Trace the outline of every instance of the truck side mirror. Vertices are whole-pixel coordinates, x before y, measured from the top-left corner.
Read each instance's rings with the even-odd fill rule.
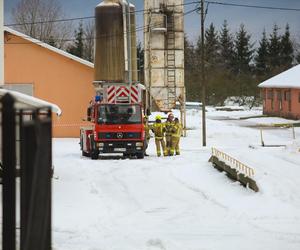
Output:
[[[87,109],[87,121],[91,121],[91,109],[93,108],[89,107]]]

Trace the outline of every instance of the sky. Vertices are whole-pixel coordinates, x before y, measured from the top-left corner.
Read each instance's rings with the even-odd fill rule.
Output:
[[[283,32],[287,23],[290,25],[291,32],[295,39],[300,40],[300,11],[284,11],[260,9],[256,9],[209,4],[206,22],[206,28],[212,21],[219,30],[224,20],[228,21],[229,27],[233,33],[237,31],[241,23],[243,23],[248,31],[252,34],[252,42],[258,43],[264,28],[269,34],[276,23],[280,28],[279,32]],[[81,17],[93,15],[95,6],[102,1],[98,0],[57,0],[62,6],[66,17]],[[291,8],[300,8],[300,0],[225,0],[216,0],[220,2],[240,4],[258,5]],[[200,16],[196,12],[185,16],[185,30],[188,36],[192,41],[196,41],[200,33]],[[11,15],[11,9],[21,0],[4,0],[5,9],[4,12],[6,24],[12,22]],[[132,3],[136,5],[136,9],[139,10],[143,9],[143,0],[131,0]],[[142,13],[138,13],[137,18],[137,26],[143,26],[143,18]],[[193,10],[197,5],[194,4],[186,6],[185,11]],[[139,32],[138,36],[141,41],[143,38],[143,34]],[[193,2],[196,0],[185,0],[185,3]]]

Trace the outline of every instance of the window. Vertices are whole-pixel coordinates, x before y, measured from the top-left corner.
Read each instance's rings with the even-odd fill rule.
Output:
[[[284,100],[286,101],[290,101],[291,99],[291,92],[289,91],[285,91],[284,94]]]
[[[271,109],[274,110],[274,100],[272,98],[271,103]]]
[[[273,100],[273,90],[268,90],[267,93],[267,99],[272,100]]]
[[[277,100],[280,101],[282,100],[282,94],[281,90],[277,90]]]
[[[33,96],[33,84],[26,84],[28,83],[20,84],[12,84],[8,83],[4,85],[4,89],[15,91],[32,96]]]
[[[98,108],[98,124],[105,124],[109,125],[116,124],[138,124],[142,122],[141,107],[138,105],[130,105],[132,104],[124,105],[118,105],[108,104],[106,105],[100,105]]]
[[[298,93],[298,103],[300,103],[300,90]]]

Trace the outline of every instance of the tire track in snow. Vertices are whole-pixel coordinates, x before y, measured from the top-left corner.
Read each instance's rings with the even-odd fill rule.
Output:
[[[184,187],[189,190],[190,190],[199,195],[205,200],[209,201],[210,202],[216,206],[223,209],[228,210],[230,209],[228,207],[224,205],[212,198],[202,190],[199,189],[188,184],[181,180],[177,177],[171,172],[170,173],[171,178]]]

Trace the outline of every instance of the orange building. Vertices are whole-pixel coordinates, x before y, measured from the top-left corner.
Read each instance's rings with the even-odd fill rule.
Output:
[[[53,117],[53,137],[79,137],[79,127],[87,124],[82,119],[86,117],[86,113],[87,105],[94,95],[93,79],[94,75],[94,65],[88,61],[84,60],[37,40],[9,28],[4,27],[5,50],[5,88],[19,91],[56,104],[62,109],[62,115],[59,117]]]
[[[300,65],[298,65],[284,72],[265,81],[258,86],[262,88],[263,106],[263,113],[268,115],[277,116],[294,119],[300,119]]]

